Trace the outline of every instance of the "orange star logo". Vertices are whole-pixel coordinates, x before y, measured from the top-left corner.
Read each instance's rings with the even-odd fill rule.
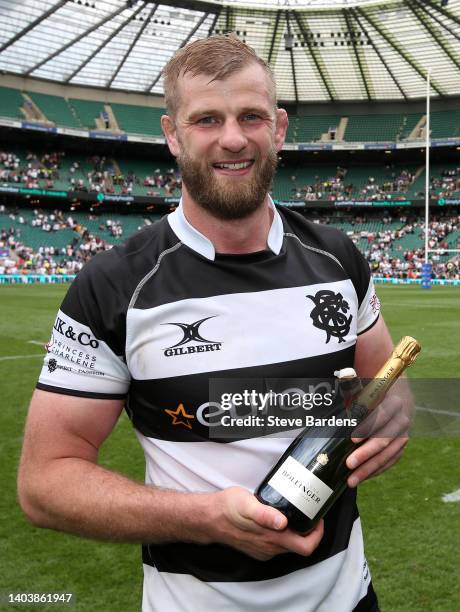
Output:
[[[187,414],[184,407],[181,402],[175,411],[169,409],[165,409],[165,412],[173,418],[172,425],[181,425],[189,429],[192,429],[192,425],[190,423],[187,419],[192,419],[196,418],[191,414]]]

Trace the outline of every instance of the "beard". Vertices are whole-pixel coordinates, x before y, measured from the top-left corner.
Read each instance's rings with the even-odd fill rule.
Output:
[[[254,163],[250,176],[244,180],[235,180],[230,176],[223,176],[217,177],[209,163],[191,157],[184,151],[176,158],[182,176],[182,180],[194,201],[205,210],[217,218],[224,220],[233,220],[247,217],[257,210],[262,204],[271,187],[278,160],[277,152],[273,146],[265,159],[257,159]]]

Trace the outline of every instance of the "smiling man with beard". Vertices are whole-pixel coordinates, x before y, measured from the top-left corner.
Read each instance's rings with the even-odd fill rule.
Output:
[[[298,214],[274,206],[269,192],[288,125],[286,112],[278,107],[271,68],[235,36],[217,36],[194,42],[177,52],[163,71],[167,114],[161,118],[166,140],[182,171],[183,187],[181,204],[173,213],[88,263],[70,288],[58,314],[28,418],[19,476],[19,498],[24,512],[35,525],[106,540],[142,543],[144,571],[143,610],[165,612],[282,610],[286,612],[342,612],[379,610],[364,554],[355,487],[361,481],[386,470],[400,458],[407,436],[370,438],[349,457],[349,488],[328,514],[310,533],[302,535],[289,530],[284,514],[258,502],[252,492],[291,442],[290,438],[263,436],[214,441],[210,415],[209,381],[213,378],[233,379],[333,378],[334,370],[354,366],[361,377],[370,378],[390,355],[392,344],[379,309],[367,263],[347,237],[335,229],[312,224]],[[125,404],[146,458],[145,483],[136,482],[98,465],[98,450],[113,429]],[[339,339],[314,319],[311,296],[325,295],[348,314]],[[94,368],[73,368],[68,356],[82,351],[82,337]]]
[[[185,216],[190,223],[206,235],[216,226],[216,221],[232,221],[233,232],[238,232],[240,244],[232,246],[232,252],[247,252],[248,243],[260,230],[260,223],[267,230],[272,219],[268,195],[277,166],[277,152],[282,148],[288,123],[286,111],[276,107],[275,85],[271,71],[249,48],[242,45],[236,38],[227,37],[224,44],[238,51],[230,62],[231,49],[224,50],[215,41],[204,51],[192,45],[175,56],[164,71],[165,98],[169,114],[162,117],[162,125],[171,152],[176,158],[181,171],[183,184],[182,205]],[[266,248],[264,236],[256,248]]]

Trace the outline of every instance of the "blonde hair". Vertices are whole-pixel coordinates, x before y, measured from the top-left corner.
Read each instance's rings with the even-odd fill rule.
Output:
[[[177,85],[178,79],[187,73],[195,76],[204,74],[212,77],[211,81],[225,79],[253,63],[259,64],[263,68],[269,79],[270,85],[270,91],[274,108],[276,108],[276,86],[273,72],[267,63],[257,55],[254,50],[239,39],[234,33],[223,35],[215,35],[205,39],[199,39],[178,50],[169,61],[162,71],[166,108],[169,115],[175,117],[180,102]]]

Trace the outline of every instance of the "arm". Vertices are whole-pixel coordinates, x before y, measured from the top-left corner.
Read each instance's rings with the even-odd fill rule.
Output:
[[[407,443],[410,420],[406,407],[412,405],[411,394],[407,381],[403,378],[398,381],[397,390],[393,387],[389,392],[383,403],[385,410],[378,414],[374,426],[378,431],[378,437],[372,436],[351,454],[347,460],[348,467],[354,470],[348,481],[349,486],[353,487],[368,478],[380,474],[388,469],[399,460]],[[369,330],[358,337],[355,356],[355,368],[359,376],[364,379],[371,379],[391,354],[393,345],[390,334],[381,315],[376,324]]]
[[[37,526],[56,529],[88,537],[128,542],[143,542],[162,543],[180,541],[204,544],[215,542],[226,544],[259,559],[268,559],[277,554],[290,551],[305,555],[310,555],[321,539],[323,527],[321,523],[307,536],[300,536],[286,528],[287,520],[281,513],[258,502],[250,492],[236,487],[215,493],[186,493],[163,490],[147,486],[97,465],[98,450],[115,426],[124,404],[119,400],[97,400],[37,391],[32,399],[26,428],[18,481],[18,491],[21,507],[30,520]]]

